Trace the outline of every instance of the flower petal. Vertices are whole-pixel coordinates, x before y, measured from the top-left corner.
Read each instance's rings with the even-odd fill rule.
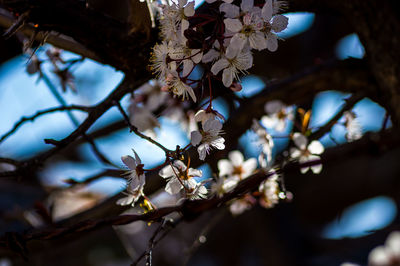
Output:
[[[272,1],[273,0],[267,0],[263,7],[261,11],[261,15],[264,21],[269,22],[271,20],[273,12]]]
[[[273,21],[271,27],[272,25],[272,30],[277,33],[282,31],[287,28],[288,24],[288,18],[282,15],[276,15],[275,17],[274,15]]]
[[[232,174],[233,170],[233,166],[230,160],[224,159],[218,161],[218,165],[219,175],[221,176],[228,175]]]
[[[221,13],[223,12],[225,13],[225,17],[230,18],[235,18],[239,16],[240,12],[240,10],[238,6],[228,3],[225,1],[227,3],[223,3],[221,4],[219,9]]]
[[[267,36],[267,49],[272,52],[275,52],[278,48],[278,44],[277,37],[276,35],[272,33],[268,33]]]
[[[126,156],[122,156],[121,159],[126,166],[131,170],[135,170],[137,165],[135,161],[132,156],[127,155]]]
[[[239,32],[242,28],[243,26],[239,19],[235,19],[227,18],[228,19],[224,19],[224,23],[226,28],[227,29],[233,33],[235,33]]]
[[[239,166],[243,164],[244,160],[243,154],[240,151],[236,150],[235,151],[231,151],[228,155],[228,157],[234,166]]]
[[[191,143],[193,146],[197,146],[201,141],[202,140],[202,136],[200,132],[198,131],[192,131],[191,134]]]
[[[192,2],[189,2],[184,8],[184,14],[186,17],[190,17],[194,15],[195,14],[195,10],[194,8],[195,4],[193,0]]]
[[[324,152],[324,148],[322,144],[319,141],[315,140],[313,141],[309,144],[307,148],[312,154],[316,154],[318,155],[323,153]]]
[[[242,0],[240,7],[241,7],[242,11],[249,12],[254,6],[254,0]]]
[[[165,191],[170,194],[173,195],[179,193],[180,191],[183,187],[178,178],[174,177],[166,184]]]
[[[234,75],[234,71],[233,73],[234,68],[230,67],[223,70],[222,80],[225,87],[229,88],[231,85],[233,81]]]
[[[308,142],[307,138],[305,136],[298,132],[297,132],[293,134],[293,140],[296,146],[300,148],[302,150],[304,150],[305,149]]]
[[[215,75],[217,75],[222,69],[226,68],[229,64],[228,60],[227,60],[223,58],[215,62],[211,68],[211,72]]]

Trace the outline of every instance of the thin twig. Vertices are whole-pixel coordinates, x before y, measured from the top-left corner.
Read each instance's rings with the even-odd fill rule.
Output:
[[[20,30],[24,25],[29,16],[30,11],[26,11],[18,17],[18,18],[6,31],[3,35],[3,38],[7,39]]]
[[[0,139],[0,143],[17,131],[18,128],[26,122],[30,121],[34,121],[37,118],[43,115],[51,113],[60,111],[75,110],[86,112],[92,111],[92,107],[81,106],[77,105],[68,105],[70,106],[65,106],[55,107],[39,111],[35,114],[31,116],[27,117],[22,117],[18,122],[14,124],[13,128],[3,135]]]
[[[143,139],[144,139],[155,145],[161,149],[167,154],[171,154],[173,151],[168,149],[158,142],[152,139],[152,138],[145,135],[140,132],[139,131],[136,126],[132,125],[128,116],[124,110],[119,102],[120,101],[114,101],[114,105],[117,106],[118,109],[122,115],[125,120],[126,123],[130,129],[130,130]]]

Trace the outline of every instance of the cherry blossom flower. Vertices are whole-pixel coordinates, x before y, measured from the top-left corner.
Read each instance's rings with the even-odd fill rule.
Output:
[[[195,131],[191,132],[191,142],[193,146],[198,146],[197,150],[198,150],[200,160],[204,160],[206,156],[213,147],[222,151],[225,147],[224,142],[226,141],[220,135],[222,132],[222,124],[219,120],[209,119],[203,124],[203,129],[199,131]]]
[[[275,11],[274,9],[273,0],[267,0],[261,11],[261,16],[266,24],[264,27],[263,32],[265,33],[266,45],[267,49],[272,52],[276,51],[278,47],[278,37],[275,35],[287,28],[288,22],[288,18],[282,15],[277,15],[273,16]],[[277,7],[278,9],[281,7]]]
[[[143,102],[146,109],[152,112],[157,110],[160,106],[164,104],[169,94],[165,92],[160,89],[165,85],[163,83],[158,80],[149,80],[151,81],[147,82],[141,86],[136,90],[138,92],[137,96],[135,93],[135,100],[139,99],[141,103],[142,102]]]
[[[267,115],[262,117],[261,120],[262,124],[268,128],[271,128],[277,131],[283,131],[286,127],[288,119],[289,120],[293,120],[293,112],[291,107],[288,107],[278,100],[268,101],[264,106],[265,111]]]
[[[198,64],[202,59],[203,54],[200,49],[192,49],[188,48],[185,46],[178,46],[175,50],[171,55],[171,58],[177,60],[183,60],[180,62],[184,65],[183,66],[182,76],[185,77],[189,75],[193,69],[194,68],[194,64]]]
[[[357,121],[355,112],[347,111],[345,112],[344,113],[345,121],[345,125],[347,132],[345,136],[348,141],[350,142],[361,138],[363,134],[362,133],[362,129],[360,123]]]
[[[298,159],[300,164],[302,164],[311,161],[317,161],[321,159],[318,155],[323,154],[324,149],[323,145],[319,141],[315,140],[308,144],[308,141],[306,137],[300,133],[296,132],[293,136],[293,140],[297,148],[291,148],[291,158]],[[306,173],[310,168],[313,173],[317,174],[321,172],[322,168],[322,164],[321,163],[311,166],[301,166],[301,173]]]
[[[203,183],[198,183],[193,177],[202,177],[202,171],[197,169],[189,168],[181,161],[177,160],[171,165],[168,165],[161,169],[159,173],[160,176],[167,180],[167,184],[165,188],[166,192],[172,195],[177,194],[183,189],[185,193],[185,197],[193,199],[202,198],[207,194],[207,190]]]
[[[231,85],[234,79],[239,80],[239,73],[246,73],[246,70],[252,67],[253,62],[253,58],[249,50],[241,50],[237,55],[232,58],[224,57],[215,62],[211,68],[211,72],[216,75],[223,69],[222,79],[224,86],[229,88]]]
[[[391,265],[395,266],[400,264],[400,231],[395,231],[390,233],[385,242],[385,246],[379,246],[373,249],[370,253],[368,257],[368,265],[373,266],[391,266]]]
[[[218,118],[222,120],[225,120],[224,116],[217,111],[212,109],[205,109],[207,110],[200,109],[195,115],[195,121],[197,122],[201,122],[203,126],[204,125],[206,121],[210,119],[214,120]]]
[[[279,196],[280,190],[278,181],[279,177],[276,173],[275,170],[270,170],[272,174],[269,178],[262,182],[259,187],[259,191],[261,194],[259,202],[262,207],[266,208],[271,208],[279,202]]]
[[[227,176],[235,180],[239,181],[246,178],[252,174],[257,167],[257,160],[254,158],[250,158],[245,161],[243,155],[240,151],[236,150],[235,151],[231,151],[228,155],[229,160],[225,159],[218,161],[218,167],[220,176]]]
[[[125,193],[127,196],[118,200],[116,204],[124,206],[126,205],[130,205],[133,207],[139,198],[144,195],[143,190],[145,183],[145,175],[143,169],[143,165],[141,162],[141,160],[135,151],[133,150],[135,158],[128,155],[126,156],[122,156],[121,159],[123,162],[129,169],[127,173],[127,185]]]
[[[182,79],[174,75],[170,74],[169,74],[166,79],[166,85],[161,89],[167,91],[171,91],[174,95],[183,97],[182,98],[182,100],[185,100],[190,94],[190,96],[195,103],[197,99],[192,87],[183,82]]]
[[[239,7],[233,4],[226,2],[221,4],[219,9],[221,13],[222,12],[225,13],[225,17],[228,18],[235,18],[239,17],[240,13],[240,11]]]
[[[231,203],[231,204],[229,207],[230,212],[235,216],[242,214],[245,211],[251,209],[254,204],[256,204],[256,200],[251,196],[247,194],[244,197],[237,199]]]
[[[178,26],[180,26],[180,31],[181,37],[185,39],[183,35],[184,31],[189,28],[189,23],[187,19],[195,14],[194,5],[194,1],[188,3],[187,0],[179,0],[177,5],[175,2],[171,5],[167,5],[163,6],[163,11],[164,19],[161,20],[162,24],[161,28],[164,36],[168,38],[169,40],[173,40],[175,38],[171,38],[178,32]]]
[[[160,124],[154,114],[145,107],[143,106],[138,105],[133,99],[128,109],[129,112],[130,122],[133,125],[141,132],[149,131],[153,131],[155,127],[160,127]]]
[[[176,74],[176,62],[169,59],[170,58],[170,54],[174,52],[174,50],[173,45],[169,42],[163,41],[163,42],[154,46],[153,49],[150,60],[151,64],[150,66],[154,74],[155,73],[156,74],[158,78],[162,79],[166,78],[168,74]]]
[[[262,127],[260,123],[255,119],[253,119],[252,130],[257,134],[258,138],[258,143],[262,148],[263,153],[266,155],[267,162],[267,166],[272,160],[272,150],[274,146],[274,143],[272,138],[270,134],[268,134],[264,127]]]

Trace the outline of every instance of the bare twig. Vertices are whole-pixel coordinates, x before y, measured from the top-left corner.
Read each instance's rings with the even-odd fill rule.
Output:
[[[125,121],[129,128],[130,128],[131,132],[133,132],[140,137],[146,140],[155,145],[161,149],[167,154],[169,154],[174,151],[172,151],[168,149],[158,142],[152,139],[152,138],[145,135],[140,132],[139,131],[136,126],[132,125],[130,122],[130,120],[126,113],[123,109],[119,102],[120,101],[114,101],[114,103],[117,107],[120,112],[124,118]]]
[[[26,122],[30,121],[34,121],[37,118],[43,115],[56,112],[62,111],[73,110],[77,110],[85,112],[90,112],[92,109],[92,107],[81,106],[77,105],[70,105],[68,106],[63,106],[51,108],[40,111],[39,111],[35,114],[31,116],[26,117],[22,117],[18,122],[14,124],[13,128],[0,137],[0,143],[2,142],[10,136],[17,131],[18,128]]]
[[[25,23],[29,16],[30,11],[26,11],[18,17],[18,18],[7,30],[3,35],[4,38],[8,38],[10,37],[23,27]]]

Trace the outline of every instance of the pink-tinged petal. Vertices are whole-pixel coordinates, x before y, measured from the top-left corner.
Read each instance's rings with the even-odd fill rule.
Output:
[[[308,142],[307,138],[305,136],[298,132],[297,132],[293,134],[293,140],[296,146],[300,148],[302,150],[304,150],[305,149]]]
[[[211,62],[216,59],[220,56],[220,53],[214,49],[212,49],[207,52],[207,53],[202,56],[202,62],[206,63]]]
[[[234,166],[239,166],[243,164],[244,160],[243,154],[239,151],[235,150],[236,151],[231,151],[228,155],[228,157]]]
[[[275,34],[269,33],[267,35],[267,49],[272,52],[274,52],[278,49],[278,45],[277,36]]]
[[[254,0],[242,0],[242,2],[240,6],[242,10],[242,11],[249,12],[254,6]]]
[[[180,191],[183,187],[177,177],[173,178],[166,184],[165,191],[168,193],[172,195],[179,193]]]
[[[175,166],[178,170],[184,172],[182,171],[186,171],[187,167],[183,162],[179,160],[176,160],[173,162],[174,168]]]
[[[257,159],[255,158],[250,158],[244,162],[243,165],[243,169],[244,169],[246,173],[245,176],[250,175],[257,167]]]
[[[227,3],[222,3],[219,8],[220,12],[224,12],[225,13],[225,17],[230,18],[235,18],[239,16],[240,12],[240,10],[238,6],[232,4],[225,2]]]
[[[222,80],[225,87],[229,88],[231,85],[233,81],[234,75],[233,70],[235,69],[231,68],[227,68],[223,70]]]
[[[224,159],[220,160],[219,159],[218,164],[219,176],[230,175],[233,171],[233,166],[230,160]]]
[[[272,24],[272,30],[277,33],[282,31],[287,28],[288,22],[288,18],[282,15],[278,15],[274,16]]]
[[[198,131],[192,131],[191,134],[191,144],[194,146],[198,146],[196,145],[200,144],[201,140],[202,140],[202,136],[200,132]]]
[[[131,170],[135,170],[137,165],[135,161],[132,156],[126,155],[128,156],[122,156],[121,159],[126,166]]]
[[[224,19],[224,23],[226,28],[230,31],[234,33],[239,32],[242,28],[243,26],[239,19],[235,19],[227,18],[228,19]]]
[[[260,51],[267,48],[267,42],[265,38],[265,35],[261,32],[255,32],[255,33],[250,35],[249,38],[250,45],[251,47]]]
[[[322,144],[319,141],[315,140],[313,141],[309,144],[307,148],[309,152],[313,153],[311,154],[316,154],[318,155],[323,153],[324,152],[324,148]]]
[[[118,205],[125,206],[129,205],[133,203],[135,198],[133,195],[128,195],[128,196],[117,200],[116,204]]]
[[[269,22],[271,20],[273,12],[272,1],[273,0],[267,0],[263,7],[261,11],[261,15],[264,21]]]
[[[195,14],[195,10],[194,8],[195,4],[193,0],[192,2],[189,2],[184,8],[184,14],[186,17],[190,17],[194,15]]]
[[[229,64],[228,60],[227,60],[223,58],[215,62],[211,68],[211,72],[215,75],[216,75],[223,69],[229,66]]]
[[[192,60],[188,59],[183,61],[183,70],[182,74],[184,78],[185,77],[190,73],[193,68],[193,64]]]

